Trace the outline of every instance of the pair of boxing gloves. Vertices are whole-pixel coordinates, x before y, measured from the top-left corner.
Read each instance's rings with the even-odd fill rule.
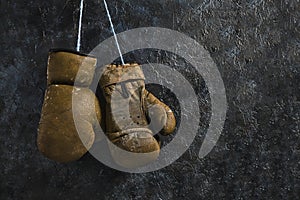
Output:
[[[145,89],[145,78],[139,64],[112,65],[104,66],[99,84],[103,92],[105,108],[100,108],[99,101],[93,92],[89,88],[94,78],[97,59],[89,56],[73,52],[54,50],[49,53],[47,72],[47,86],[38,131],[37,144],[39,149],[46,157],[59,162],[70,162],[80,159],[89,149],[93,145],[95,138],[95,133],[101,131],[99,124],[102,124],[102,129],[110,143],[117,147],[111,149],[111,154],[115,162],[121,166],[126,167],[136,167],[135,163],[142,165],[153,161],[158,157],[160,149],[160,142],[153,136],[159,132],[164,135],[170,134],[174,131],[176,124],[175,118],[170,108]],[[136,162],[126,157],[126,154],[121,154],[112,150],[118,148],[124,151],[134,153],[141,153],[147,155],[142,162]],[[105,109],[105,116],[101,116],[101,109]]]

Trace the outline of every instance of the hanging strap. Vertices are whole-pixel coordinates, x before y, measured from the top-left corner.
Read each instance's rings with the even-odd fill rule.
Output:
[[[117,48],[121,59],[122,65],[126,65],[125,64],[121,50],[119,44],[117,36],[115,32],[113,23],[111,17],[106,0],[103,0],[104,4],[107,14],[114,37]],[[77,45],[76,49],[78,52],[80,51],[81,39],[82,20],[83,13],[84,1],[85,0],[81,0],[80,5],[80,12],[78,26],[78,30]]]
[[[82,20],[83,11],[84,3],[83,5],[84,1],[85,0],[81,0],[80,7],[80,13],[78,25],[78,32],[77,45],[76,49],[79,53],[80,50],[81,36]]]
[[[107,14],[111,27],[114,37],[117,48],[118,49],[122,64],[122,65],[126,65],[125,64],[120,48],[119,44],[114,28],[110,13],[107,5],[106,0],[103,0]]]

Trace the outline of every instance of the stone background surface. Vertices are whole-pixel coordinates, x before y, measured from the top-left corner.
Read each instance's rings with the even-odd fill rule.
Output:
[[[130,0],[112,0],[108,1],[117,33],[134,28],[151,26],[164,27],[179,31],[193,38],[205,47],[210,53],[222,75],[226,89],[228,104],[228,111],[224,129],[221,137],[213,151],[202,160],[197,157],[210,115],[210,102],[205,83],[184,60],[168,53],[155,50],[136,51],[126,56],[127,61],[135,60],[141,63],[155,62],[167,64],[179,70],[193,85],[198,96],[201,113],[201,122],[196,139],[187,152],[173,164],[159,171],[143,174],[129,174],[110,169],[87,154],[79,161],[67,164],[61,164],[48,160],[38,152],[36,144],[37,131],[46,83],[46,69],[48,51],[52,48],[62,48],[75,49],[79,0],[47,1],[1,0],[0,14],[1,18],[0,100],[0,159],[0,199],[236,199],[298,199],[300,195],[300,106],[299,98],[300,78],[300,26],[300,4],[298,0],[235,0],[231,1],[211,0]],[[99,43],[112,35],[102,1],[88,0],[84,10],[82,44],[82,52],[88,53]],[[168,103],[176,112],[176,118],[181,118],[173,96],[168,91],[155,86],[148,86],[151,90]]]

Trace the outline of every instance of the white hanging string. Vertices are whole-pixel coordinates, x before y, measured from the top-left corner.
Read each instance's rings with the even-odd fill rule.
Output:
[[[108,16],[111,27],[115,40],[116,45],[118,49],[122,64],[125,65],[123,57],[121,51],[119,44],[114,28],[110,13],[109,12],[108,6],[107,5],[106,0],[103,0],[107,14],[107,16]]]
[[[84,5],[84,0],[81,0],[80,7],[80,14],[79,19],[78,32],[77,45],[76,50],[79,51],[80,51],[81,36],[82,22],[83,9]]]

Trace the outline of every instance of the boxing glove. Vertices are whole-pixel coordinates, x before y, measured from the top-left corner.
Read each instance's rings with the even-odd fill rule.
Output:
[[[144,75],[141,68],[138,64],[127,64],[123,65],[109,65],[104,67],[99,83],[104,95],[106,103],[106,112],[105,121],[106,129],[105,131],[108,138],[110,140],[109,145],[113,159],[119,165],[128,168],[132,168],[142,166],[154,161],[158,157],[160,149],[159,143],[153,136],[160,131],[164,135],[170,134],[174,131],[176,124],[175,118],[170,108],[159,100],[152,94],[145,89]]]
[[[49,52],[47,72],[47,88],[45,94],[38,131],[37,143],[39,151],[50,159],[60,162],[68,162],[77,160],[84,155],[94,142],[95,135],[94,131],[98,131],[99,123],[101,119],[101,115],[99,103],[94,93],[88,88],[93,79],[96,62],[96,58],[91,57],[77,53],[57,50],[54,50]],[[74,84],[76,78],[76,86]]]

